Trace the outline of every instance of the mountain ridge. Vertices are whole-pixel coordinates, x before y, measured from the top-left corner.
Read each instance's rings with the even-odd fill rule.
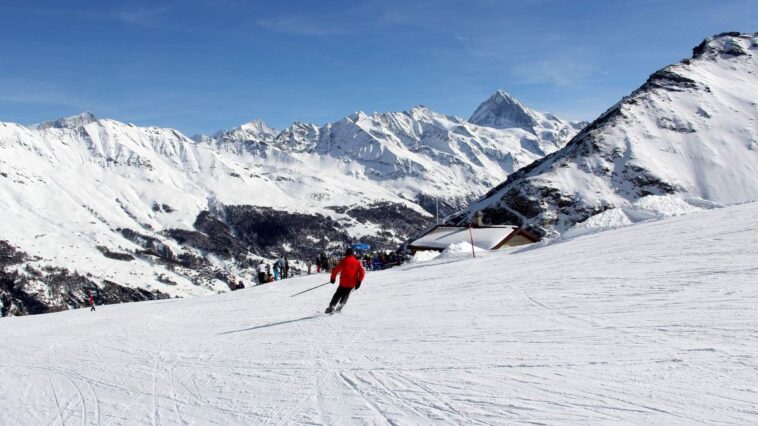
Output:
[[[25,298],[54,310],[82,299],[85,288],[119,285],[148,292],[114,291],[128,298],[183,296],[228,290],[232,276],[241,275],[249,282],[250,265],[289,253],[295,269],[303,270],[302,260],[323,250],[332,251],[357,240],[381,249],[395,249],[408,237],[432,224],[438,204],[442,215],[458,210],[512,172],[539,157],[553,145],[522,129],[497,129],[482,127],[419,106],[403,112],[355,114],[321,127],[298,122],[278,132],[258,119],[210,137],[190,138],[175,129],[139,126],[84,114],[52,121],[49,125],[27,127],[0,122],[0,208],[6,213],[0,227],[0,237],[28,259],[11,270],[20,288],[33,288]],[[27,267],[39,272],[51,266],[57,271],[35,277],[23,271]],[[57,286],[62,277],[70,277],[71,288]]]
[[[489,223],[506,222],[535,227],[544,234],[556,235],[597,215],[596,223],[604,222],[603,215],[619,215],[621,221],[633,221],[638,214],[638,201],[650,196],[659,197],[675,196],[693,204],[745,202],[756,199],[758,190],[752,178],[758,171],[758,129],[756,125],[758,88],[755,76],[758,41],[757,34],[723,33],[708,38],[693,49],[693,57],[654,72],[642,86],[624,98],[583,129],[561,149],[517,171],[451,220],[456,223],[470,221],[480,211]]]

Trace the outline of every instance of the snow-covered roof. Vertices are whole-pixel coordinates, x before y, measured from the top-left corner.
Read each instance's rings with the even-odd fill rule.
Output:
[[[494,249],[513,232],[519,228],[517,226],[508,226],[471,228],[471,235],[468,227],[444,226],[438,226],[422,237],[414,241],[410,245],[411,248],[415,248],[436,249],[443,250],[452,244],[463,242],[470,242],[473,236],[474,246],[489,250]]]

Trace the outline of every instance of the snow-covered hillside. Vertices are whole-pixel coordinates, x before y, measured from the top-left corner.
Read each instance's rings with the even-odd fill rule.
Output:
[[[694,49],[693,57],[654,73],[645,84],[586,127],[562,149],[510,175],[507,181],[496,187],[453,220],[470,220],[475,213],[482,212],[485,222],[535,225],[549,234],[561,233],[578,222],[587,221],[599,224],[632,222],[650,215],[644,199],[648,196],[674,195],[682,206],[742,202],[758,199],[758,57],[758,34],[725,33],[708,39]]]
[[[0,345],[0,424],[471,424],[679,424],[683,423],[754,424],[758,421],[758,280],[758,204],[753,203],[692,214],[512,252],[481,253],[473,260],[468,253],[447,252],[436,259],[381,272],[369,272],[360,291],[354,292],[342,315],[320,315],[334,288],[329,285],[291,299],[290,295],[325,281],[326,275],[299,278],[221,295],[100,307],[93,313],[87,309],[0,320],[0,334],[8,344]]]
[[[418,107],[406,112],[368,115],[360,113],[321,127],[299,122],[280,132],[257,120],[210,137],[189,138],[176,130],[127,124],[86,113],[29,127],[0,122],[0,238],[19,261],[0,271],[0,296],[15,302],[14,313],[40,312],[29,307],[29,301],[42,303],[41,309],[62,309],[79,304],[86,294],[81,286],[110,287],[127,295],[134,287],[150,292],[136,297],[179,296],[224,291],[232,274],[245,272],[260,259],[288,254],[297,260],[359,240],[381,248],[395,248],[409,236],[433,223],[432,210],[438,197],[442,214],[461,207],[513,172],[554,149],[554,138],[548,139],[521,128],[488,128]]]

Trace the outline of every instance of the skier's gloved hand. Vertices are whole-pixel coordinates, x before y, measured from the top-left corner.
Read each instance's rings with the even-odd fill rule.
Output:
[[[355,288],[357,290],[359,289],[361,285],[361,281],[357,281]]]
[[[331,284],[334,284],[336,280],[333,278],[331,278],[330,281]]]

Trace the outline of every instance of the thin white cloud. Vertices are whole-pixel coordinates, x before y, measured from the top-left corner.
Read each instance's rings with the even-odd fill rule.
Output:
[[[289,34],[316,36],[326,35],[343,34],[348,32],[344,28],[340,28],[334,25],[330,25],[326,22],[318,22],[313,18],[302,16],[289,16],[285,17],[278,17],[267,19],[258,20],[256,24],[261,27],[277,32]]]
[[[470,31],[464,34],[456,34],[455,38],[469,55],[486,60],[485,64],[489,63],[493,69],[499,69],[516,79],[515,83],[536,84],[547,84],[562,88],[580,85],[600,73],[595,54],[590,50],[582,46],[572,45],[570,37],[559,33],[542,32],[525,39],[519,34],[505,28],[497,33],[490,33]]]
[[[269,16],[259,19],[256,23],[259,27],[280,33],[310,36],[343,35],[348,34],[364,34],[384,30],[400,22],[394,22],[398,19],[393,13],[399,13],[393,4],[386,4],[386,0],[362,0],[364,1],[350,3],[341,8],[325,7],[310,13],[299,13]]]
[[[22,79],[13,78],[11,79],[0,79],[0,102],[20,104],[53,105],[60,105],[64,106],[77,107],[82,104],[81,99],[74,95],[68,93],[50,84]]]
[[[153,7],[152,8],[140,7],[128,10],[124,9],[114,11],[110,14],[115,18],[123,22],[128,24],[149,27],[156,27],[160,26],[160,17],[170,11],[172,8],[171,6]]]
[[[533,61],[519,62],[511,67],[511,71],[521,82],[526,83],[540,84],[545,83],[560,87],[569,87],[582,83],[596,73],[595,67],[587,60],[581,58],[569,57],[554,57]]]

